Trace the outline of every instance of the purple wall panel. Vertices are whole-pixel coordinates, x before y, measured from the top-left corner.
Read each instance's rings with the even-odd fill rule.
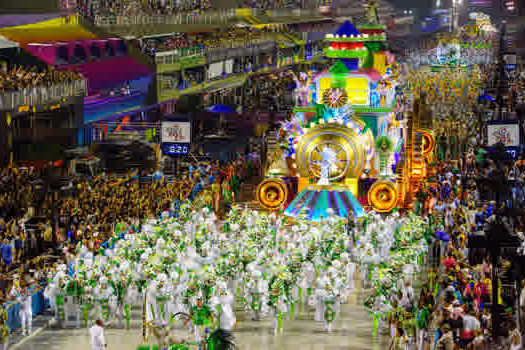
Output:
[[[36,23],[60,17],[60,13],[50,13],[46,14],[16,14],[0,15],[0,28],[5,27],[9,27],[18,26]]]

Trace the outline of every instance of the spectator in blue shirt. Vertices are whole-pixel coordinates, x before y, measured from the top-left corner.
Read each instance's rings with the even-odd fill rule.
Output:
[[[0,247],[1,257],[5,267],[6,272],[12,263],[12,247],[9,242],[7,238],[4,238],[3,243]]]
[[[74,226],[75,225],[71,225],[69,231],[68,229],[67,236],[68,240],[71,244],[75,244],[76,243],[76,239],[75,234],[76,234],[76,230]]]
[[[515,206],[519,208],[521,208],[523,205],[525,198],[525,190],[524,183],[522,180],[518,180],[515,189],[514,194],[515,198]]]

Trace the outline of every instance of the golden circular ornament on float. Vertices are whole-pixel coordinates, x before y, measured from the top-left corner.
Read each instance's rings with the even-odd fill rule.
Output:
[[[359,178],[362,174],[364,170],[366,155],[365,143],[353,129],[340,124],[320,124],[309,129],[298,140],[296,151],[296,163],[299,175],[304,178],[320,178],[321,166],[323,159],[323,152],[326,147],[330,148],[336,155],[328,178],[330,182],[342,182],[347,178]]]
[[[323,96],[323,102],[327,107],[332,108],[340,108],[348,103],[348,96],[347,92],[343,89],[339,88],[331,88],[333,89],[328,89],[324,91]]]
[[[467,36],[472,38],[473,37],[477,37],[480,33],[480,29],[478,25],[474,24],[470,24],[463,27],[462,28],[462,32]]]
[[[397,191],[395,185],[390,181],[385,181],[381,180],[374,183],[368,192],[368,202],[376,212],[385,213],[392,211],[396,207],[397,203]]]
[[[286,202],[288,197],[288,187],[286,183],[282,180],[278,178],[268,178],[261,182],[258,186],[256,192],[256,197],[261,206],[268,210],[277,210],[281,209]]]
[[[436,142],[432,131],[424,129],[419,130],[422,134],[422,154],[426,156],[433,152],[435,147]]]

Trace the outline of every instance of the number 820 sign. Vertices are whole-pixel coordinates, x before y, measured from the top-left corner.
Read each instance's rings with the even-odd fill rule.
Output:
[[[161,149],[164,154],[173,156],[180,155],[186,155],[188,154],[191,142],[191,126],[190,122],[174,122],[171,121],[167,122],[162,122],[162,135],[161,140],[162,144]]]
[[[167,155],[173,155],[171,156],[182,155],[186,155],[189,153],[190,145],[188,144],[181,144],[167,143],[163,143],[162,146],[162,152]]]

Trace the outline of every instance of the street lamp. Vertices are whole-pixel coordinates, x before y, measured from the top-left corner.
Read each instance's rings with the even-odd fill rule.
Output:
[[[453,0],[452,17],[452,26],[451,30],[454,31],[460,30],[459,29],[459,23],[460,9],[462,4],[462,0]]]

